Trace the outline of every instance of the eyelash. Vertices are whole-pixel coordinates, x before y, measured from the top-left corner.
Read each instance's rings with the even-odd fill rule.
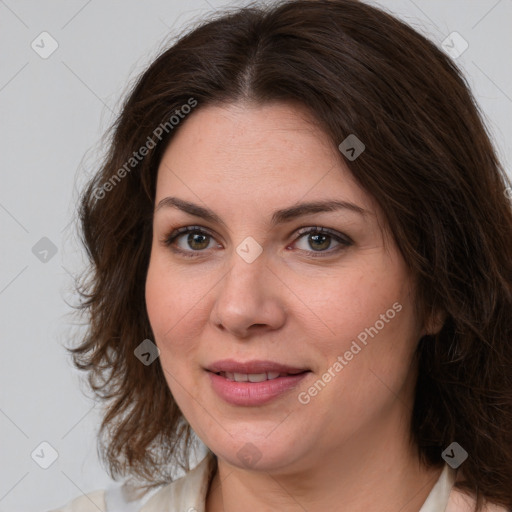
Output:
[[[293,243],[297,241],[307,234],[321,234],[328,235],[342,245],[336,249],[325,251],[304,251],[310,252],[312,257],[326,257],[339,252],[347,248],[353,244],[352,240],[347,236],[327,228],[319,227],[301,228],[297,233],[297,237]],[[185,234],[193,233],[205,235],[214,238],[214,235],[206,229],[199,226],[188,226],[172,230],[162,241],[163,245],[168,247],[174,252],[190,258],[198,257],[200,253],[206,252],[206,250],[196,251],[191,250],[187,251],[180,249],[173,245],[176,239]]]

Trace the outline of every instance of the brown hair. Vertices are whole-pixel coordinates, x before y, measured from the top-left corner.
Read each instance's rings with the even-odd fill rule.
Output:
[[[79,287],[82,311],[88,314],[89,328],[80,345],[71,350],[76,367],[86,370],[93,391],[108,404],[100,431],[102,455],[112,475],[136,475],[157,485],[172,479],[166,469],[177,464],[188,470],[187,456],[191,445],[191,430],[172,397],[159,364],[143,365],[134,355],[134,349],[146,338],[153,339],[145,305],[145,280],[150,254],[156,176],[162,153],[186,118],[183,105],[196,103],[196,110],[210,104],[249,100],[257,102],[290,101],[305,105],[337,146],[352,133],[367,146],[363,154],[347,164],[360,186],[375,198],[385,214],[396,243],[418,283],[417,308],[426,323],[434,312],[444,312],[446,319],[440,333],[419,339],[417,350],[419,369],[410,434],[425,465],[440,466],[442,451],[455,440],[470,454],[463,466],[464,481],[455,485],[477,494],[477,511],[486,499],[512,509],[512,208],[505,191],[510,182],[498,161],[476,103],[465,80],[455,64],[432,43],[405,24],[385,12],[355,0],[297,0],[259,8],[245,8],[202,22],[160,55],[138,79],[113,128],[109,154],[83,194],[80,211],[82,237],[92,265]],[[135,151],[151,146],[145,157],[131,162]],[[181,111],[179,124],[168,122]]]

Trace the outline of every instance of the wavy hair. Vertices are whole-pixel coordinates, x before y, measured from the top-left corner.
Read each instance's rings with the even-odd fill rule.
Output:
[[[144,339],[154,339],[145,306],[145,281],[150,254],[157,170],[164,150],[190,114],[185,105],[200,109],[207,105],[239,102],[295,102],[307,107],[336,147],[350,134],[355,134],[367,147],[358,159],[345,162],[356,180],[380,205],[403,257],[418,283],[417,309],[425,323],[438,311],[446,318],[440,332],[420,338],[416,352],[419,370],[409,433],[425,466],[441,466],[441,452],[455,440],[470,454],[461,468],[465,478],[455,486],[477,495],[476,510],[487,500],[512,509],[512,232],[511,183],[499,162],[483,117],[464,77],[453,61],[422,35],[384,11],[355,0],[291,0],[264,7],[250,6],[202,20],[160,54],[134,84],[110,133],[109,150],[101,166],[82,192],[79,210],[81,235],[90,263],[78,286],[81,313],[87,315],[88,327],[79,344],[70,348],[75,366],[87,372],[88,383],[105,406],[99,437],[100,454],[111,475],[133,475],[155,485],[171,481],[170,466],[187,468],[193,434],[171,394],[159,364],[142,365],[133,352]]]

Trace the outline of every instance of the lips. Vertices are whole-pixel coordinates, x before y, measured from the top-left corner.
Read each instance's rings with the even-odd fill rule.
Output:
[[[310,373],[309,369],[291,366],[269,361],[255,360],[243,363],[232,360],[222,360],[215,363],[206,368],[213,389],[219,397],[229,404],[239,406],[258,406],[263,405],[285,394],[293,389]]]

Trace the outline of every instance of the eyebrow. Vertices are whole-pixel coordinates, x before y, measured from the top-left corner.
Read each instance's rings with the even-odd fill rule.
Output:
[[[350,202],[337,200],[323,200],[325,201],[308,202],[302,203],[286,208],[275,211],[272,216],[271,223],[274,226],[288,222],[296,218],[310,214],[338,211],[344,209],[351,211],[363,216],[366,216],[368,212],[362,208]],[[161,200],[155,209],[155,213],[163,208],[175,208],[185,212],[193,216],[199,217],[211,222],[226,226],[225,222],[214,212],[209,209],[185,200],[170,196]]]

